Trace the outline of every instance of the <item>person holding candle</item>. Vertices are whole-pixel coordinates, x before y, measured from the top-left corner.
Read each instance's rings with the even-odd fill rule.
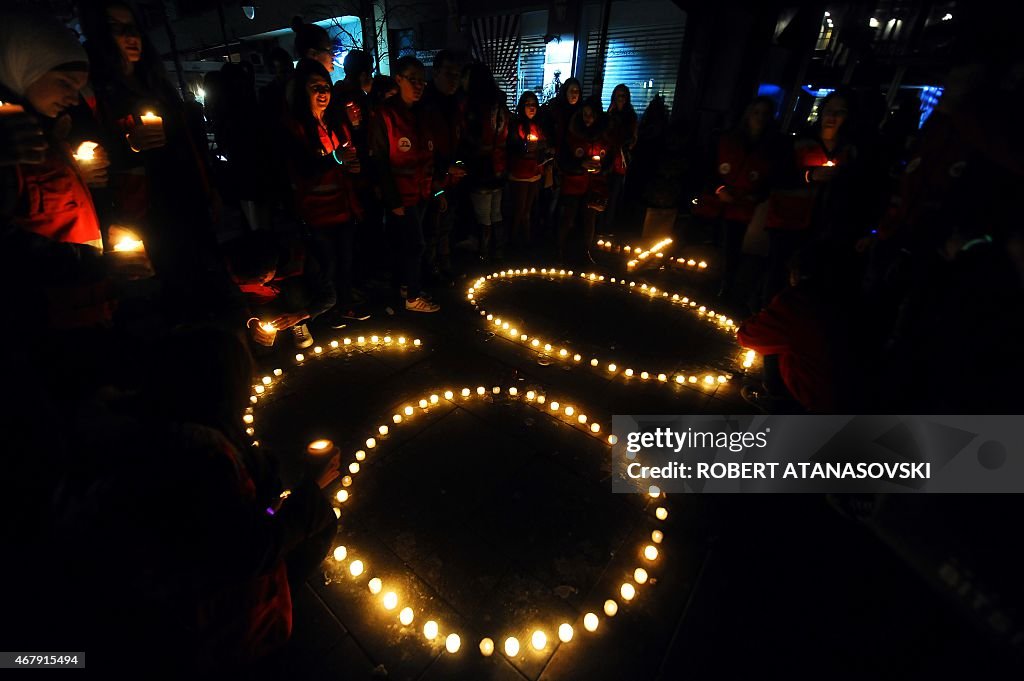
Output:
[[[112,207],[110,221],[133,226],[140,233],[168,301],[175,305],[174,314],[189,315],[227,302],[223,297],[229,286],[218,255],[212,224],[219,212],[220,200],[211,187],[204,153],[206,141],[194,138],[180,97],[165,75],[160,57],[146,38],[130,5],[113,0],[82,6],[81,21],[91,62],[90,78],[95,97],[88,102],[105,138],[98,140],[110,156],[109,182]]]
[[[289,138],[287,155],[295,205],[300,218],[309,229],[318,250],[318,256],[336,287],[339,307],[332,314],[331,324],[339,328],[343,323],[337,318],[353,306],[352,284],[354,221],[361,213],[361,207],[354,190],[353,178],[361,174],[362,166],[348,125],[339,121],[333,121],[326,115],[332,96],[329,75],[319,62],[309,59],[299,61],[290,85],[288,130]]]
[[[418,59],[409,56],[398,59],[393,75],[400,93],[381,104],[370,127],[370,148],[387,215],[388,229],[399,243],[401,255],[401,275],[406,279],[402,289],[406,310],[427,313],[437,312],[441,307],[424,296],[421,288],[422,256],[424,250],[423,219],[433,180],[434,147],[426,114],[419,104],[426,86],[425,68]]]
[[[0,164],[0,185],[4,199],[0,205],[0,227],[2,231],[4,276],[23,293],[13,298],[16,317],[49,330],[87,329],[110,325],[115,301],[109,274],[118,272],[117,261],[104,257],[100,223],[89,190],[65,138],[71,123],[65,112],[79,102],[79,92],[88,79],[87,54],[64,26],[49,18],[34,15],[5,13],[0,18],[0,99],[8,104],[0,108],[0,129],[13,143]]]
[[[492,255],[500,261],[505,239],[502,210],[502,194],[506,173],[506,148],[510,117],[505,101],[505,94],[501,92],[487,66],[479,62],[468,65],[464,75],[466,94],[465,124],[459,152],[466,164],[467,176],[466,182],[477,226],[478,256],[481,260],[488,260]]]
[[[612,143],[609,133],[607,116],[602,112],[599,101],[587,100],[573,117],[564,141],[559,149],[557,160],[562,179],[558,233],[558,259],[565,260],[569,235],[578,219],[583,229],[584,256],[588,261],[593,262],[588,250],[594,239],[597,213],[605,209],[607,198],[607,176],[611,169],[614,157]]]
[[[311,346],[314,341],[305,322],[316,318],[334,306],[336,297],[331,270],[318,258],[319,249],[309,249],[303,239],[295,235],[284,237],[270,233],[261,232],[244,235],[226,246],[228,271],[244,297],[248,311],[247,332],[256,343],[267,346],[273,345],[277,332],[291,330],[295,347],[301,349]]]
[[[538,116],[550,148],[557,158],[560,148],[564,141],[572,118],[582,104],[582,85],[576,77],[569,77],[562,83],[554,98],[543,104]],[[542,192],[540,197],[546,230],[556,231],[557,215],[561,182],[561,174],[557,162],[545,166]]]
[[[531,215],[538,196],[545,165],[551,160],[545,134],[537,119],[539,102],[535,93],[527,91],[520,96],[508,141],[509,171],[509,184],[514,214],[511,233],[512,239],[528,249],[532,246]]]
[[[99,650],[105,641],[120,640],[127,648],[125,655],[151,656],[158,647],[173,646],[175,653],[163,669],[175,678],[204,678],[215,672],[245,678],[238,670],[286,644],[292,629],[292,589],[300,588],[326,556],[336,533],[337,519],[323,490],[338,477],[339,459],[328,456],[295,472],[286,497],[274,454],[250,445],[241,418],[254,378],[253,360],[238,335],[208,324],[177,329],[155,345],[141,364],[135,392],[123,393],[110,389],[90,407],[90,417],[77,423],[72,435],[80,445],[54,500],[58,527],[67,552],[68,621]]]

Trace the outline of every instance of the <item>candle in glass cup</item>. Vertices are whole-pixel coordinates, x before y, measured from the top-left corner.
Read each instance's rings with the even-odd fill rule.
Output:
[[[115,252],[138,252],[144,250],[144,244],[135,233],[127,229],[118,227],[116,230],[117,236],[115,237],[113,233],[115,231],[113,227],[111,237],[113,243],[112,250]]]
[[[86,141],[80,144],[73,155],[73,158],[80,163],[87,163],[95,160],[95,149],[99,146],[96,142]]]
[[[157,115],[151,111],[147,111],[141,116],[141,120],[144,125],[162,125],[162,117]]]

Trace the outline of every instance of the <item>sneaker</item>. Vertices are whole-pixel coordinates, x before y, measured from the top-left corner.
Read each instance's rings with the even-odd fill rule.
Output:
[[[314,341],[306,324],[300,323],[292,327],[292,333],[295,346],[298,349],[303,349],[313,345]]]
[[[434,303],[423,296],[406,300],[405,305],[406,310],[410,311],[431,313],[437,311],[441,308],[438,304]]]

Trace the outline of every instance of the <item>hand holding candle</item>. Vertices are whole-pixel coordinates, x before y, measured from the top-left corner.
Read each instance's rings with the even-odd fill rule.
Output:
[[[249,326],[252,336],[254,342],[267,347],[273,346],[276,339],[277,329],[273,323],[256,319],[258,320],[251,320]]]
[[[119,225],[111,225],[108,231],[108,254],[113,274],[120,278],[130,280],[145,279],[154,276],[154,272],[143,243],[135,233],[129,229]]]
[[[86,141],[80,144],[73,156],[77,163],[82,177],[86,184],[91,187],[106,187],[108,180],[108,169],[110,162],[103,147],[94,142]]]
[[[162,118],[151,111],[147,111],[138,120],[138,124],[127,135],[128,142],[134,151],[146,151],[166,146],[166,138]]]

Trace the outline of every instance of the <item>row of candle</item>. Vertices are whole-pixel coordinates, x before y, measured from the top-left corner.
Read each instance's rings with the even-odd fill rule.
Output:
[[[389,335],[373,335],[369,336],[358,336],[354,338],[346,337],[340,340],[332,340],[328,345],[328,349],[337,349],[341,347],[363,347],[368,345],[383,346],[389,346],[401,348],[408,347],[420,347],[423,342],[419,339],[414,339],[410,341],[404,336],[393,337]],[[314,356],[321,356],[326,351],[323,346],[317,345],[311,350]],[[307,360],[307,355],[298,352],[295,356],[295,361],[300,364]],[[273,324],[264,324],[265,330],[273,330]]]
[[[459,400],[485,399],[490,395],[524,400],[527,404],[552,416],[562,417],[572,425],[594,436],[601,432],[601,426],[575,407],[551,398],[541,390],[496,386],[475,388],[443,389],[399,407],[391,417],[394,425],[405,423],[417,413],[417,408],[425,413],[442,402],[457,404]],[[660,557],[659,545],[665,539],[663,530],[654,530],[638,551],[642,563],[632,570],[630,579],[622,582],[618,588],[618,598],[625,604],[637,598],[639,588],[652,580],[648,571]],[[374,433],[363,442],[364,448],[356,449],[334,498],[340,506],[352,500],[352,486],[369,452],[377,449],[391,434],[391,426],[380,424]],[[367,578],[366,587],[388,613],[397,611],[401,626],[411,627],[418,615],[411,605],[404,606],[397,590],[387,588],[381,577],[374,576]],[[453,631],[443,635],[438,619],[425,620],[421,633],[427,641],[443,640],[445,649],[450,654],[458,653],[462,646],[462,634]],[[353,557],[348,546],[339,545],[332,551],[335,563],[343,564],[352,578],[360,579],[370,574],[365,559]],[[329,439],[317,439],[307,445],[307,453],[318,458],[334,452],[336,447]],[[544,629],[536,628],[528,638],[533,651],[542,652],[548,648],[549,636]],[[503,638],[502,650],[507,657],[518,658],[523,646],[515,635]],[[562,622],[554,633],[560,642],[567,643],[573,640],[576,629],[568,622]],[[593,611],[583,614],[582,625],[587,632],[596,632],[600,624],[600,616]],[[496,650],[495,640],[484,636],[477,645],[482,656],[491,656]],[[603,611],[607,617],[615,617],[619,608],[619,601],[609,597],[603,604]],[[656,506],[653,516],[660,521],[666,521],[669,515],[666,506]],[[653,487],[649,494],[653,498],[664,497],[663,493]],[[605,439],[609,447],[618,441],[613,433]],[[341,508],[337,505],[334,512],[341,518]]]
[[[649,371],[645,370],[637,371],[630,367],[623,367],[620,372],[620,363],[613,361],[602,361],[595,357],[586,357],[565,347],[558,347],[539,338],[533,337],[522,329],[482,308],[479,298],[488,281],[495,279],[509,279],[524,276],[575,278],[576,274],[571,270],[525,268],[496,272],[476,280],[467,290],[467,299],[487,322],[495,327],[495,333],[509,340],[567,362],[586,363],[596,368],[603,367],[608,373],[621,375],[627,379],[637,378],[665,383],[714,385],[728,382],[732,377],[730,373],[707,374],[703,375]],[[677,293],[671,293],[643,283],[638,287],[636,282],[584,272],[577,275],[590,283],[604,283],[617,284],[627,291],[645,294],[652,298],[659,298],[692,310],[724,332],[734,336],[736,328],[733,320]]]

